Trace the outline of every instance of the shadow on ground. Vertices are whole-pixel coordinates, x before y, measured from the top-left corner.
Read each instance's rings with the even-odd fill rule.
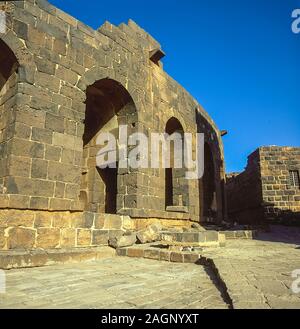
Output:
[[[298,245],[296,249],[300,249],[300,227],[287,226],[279,225],[271,225],[269,230],[265,232],[259,232],[255,239],[256,240],[275,242],[286,243],[291,244]]]

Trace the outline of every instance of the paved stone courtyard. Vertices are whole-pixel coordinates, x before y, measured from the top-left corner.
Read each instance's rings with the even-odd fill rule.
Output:
[[[144,308],[227,308],[218,290],[211,281],[203,267],[192,264],[177,264],[141,259],[134,259],[118,257],[92,262],[38,268],[7,271],[7,295],[0,295],[0,308],[6,308]]]
[[[217,308],[229,308],[230,304],[216,284],[215,272],[200,265],[162,262],[138,258],[117,257],[91,262],[6,271],[7,277],[7,293],[0,296],[0,308],[185,308],[194,309]],[[292,293],[291,288],[293,280],[291,273],[296,269],[300,269],[300,229],[273,228],[273,233],[260,234],[257,240],[238,240],[228,241],[225,248],[209,248],[203,251],[203,255],[213,260],[220,277],[226,285],[233,308],[295,308],[300,309],[300,294]]]
[[[292,292],[291,287],[293,281],[292,274],[293,270],[300,269],[300,229],[295,227],[288,227],[274,226],[271,233],[260,233],[257,240],[242,240],[228,241],[226,247],[204,252],[206,257],[213,259],[214,263],[217,268],[222,279],[225,283],[232,301],[234,308],[293,308],[300,309],[300,293],[296,294]]]

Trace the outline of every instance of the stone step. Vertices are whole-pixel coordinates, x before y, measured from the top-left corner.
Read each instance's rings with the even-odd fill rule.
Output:
[[[196,252],[171,251],[165,248],[158,242],[153,244],[139,245],[135,245],[130,247],[122,248],[118,248],[116,251],[118,256],[126,257],[143,258],[155,260],[171,262],[180,263],[192,263],[203,264],[204,259],[200,253]]]
[[[258,233],[258,231],[256,230],[240,230],[232,231],[234,230],[229,230],[227,231],[222,231],[223,234],[225,234],[226,239],[230,240],[235,239],[254,239],[257,237]]]
[[[111,258],[116,256],[116,251],[112,248],[104,246],[105,247],[87,248],[74,248],[64,249],[42,250],[35,250],[29,251],[23,250],[19,250],[0,251],[0,269],[10,269],[23,268],[36,267],[47,266],[56,264],[73,263],[96,260],[104,258]]]
[[[216,231],[212,231],[190,232],[176,232],[162,231],[160,234],[160,240],[163,241],[172,243],[176,242],[186,244],[186,245],[191,244],[197,244],[204,247],[207,246],[225,246],[226,239],[224,234]]]

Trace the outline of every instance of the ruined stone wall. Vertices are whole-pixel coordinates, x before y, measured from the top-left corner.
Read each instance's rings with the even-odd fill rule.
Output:
[[[223,146],[219,133],[215,130],[211,129],[212,125],[211,121],[203,114],[203,109],[200,107],[197,112],[197,125],[198,133],[204,133],[205,139],[205,149],[208,154],[204,154],[204,176],[198,181],[192,182],[195,184],[194,189],[198,188],[201,202],[199,204],[200,207],[199,212],[204,221],[209,221],[216,222],[216,218],[218,222],[223,220],[227,220],[227,207],[225,194],[225,166]],[[213,168],[213,173],[209,175],[208,179],[212,181],[206,183],[207,166]],[[212,197],[206,198],[204,193],[212,193]],[[212,214],[208,215],[204,212],[208,209],[212,210]],[[207,200],[210,200],[209,204],[206,204]]]
[[[65,219],[70,212],[81,213],[85,210],[102,211],[104,207],[96,209],[85,208],[81,193],[85,183],[82,179],[86,157],[83,151],[83,137],[85,129],[87,88],[102,80],[114,81],[128,92],[135,107],[135,116],[128,116],[125,123],[130,123],[132,132],[164,132],[169,119],[173,117],[179,120],[185,132],[203,132],[208,136],[215,160],[215,171],[218,206],[218,220],[223,219],[225,211],[222,200],[224,196],[221,184],[224,180],[223,150],[220,132],[204,110],[182,87],[165,73],[159,61],[151,59],[149,54],[161,52],[161,45],[132,21],[117,27],[107,22],[97,31],[90,28],[51,5],[44,0],[13,1],[8,12],[8,28],[6,33],[0,35],[1,39],[14,54],[18,62],[17,81],[10,102],[14,104],[13,120],[14,132],[9,141],[9,147],[2,152],[2,159],[9,158],[9,171],[4,171],[2,177],[2,194],[0,194],[0,208],[25,209],[29,211],[60,212]],[[161,169],[131,169],[118,175],[117,211],[119,216],[130,216],[137,219],[151,218],[200,221],[201,217],[201,194],[198,181],[188,181],[188,212],[167,212],[165,206],[165,171]],[[94,195],[100,194],[99,190],[94,190]]]
[[[292,147],[279,147],[274,146],[270,147],[264,147],[260,148],[260,159],[261,173],[264,208],[265,219],[270,222],[274,221],[276,222],[295,223],[299,225],[300,221],[300,189],[299,180],[291,181],[292,172],[299,177],[300,173],[300,148]]]
[[[261,223],[263,219],[262,198],[261,173],[260,172],[260,161],[259,150],[257,150],[248,157],[248,161],[246,169],[242,173],[230,175],[227,175],[226,190],[228,213],[229,218],[232,222],[257,224]]]
[[[230,219],[242,223],[247,223],[256,224],[278,222],[299,224],[300,197],[300,185],[296,182],[295,187],[291,182],[290,176],[292,171],[296,173],[300,174],[300,149],[291,147],[281,147],[271,146],[269,147],[261,147],[249,156],[247,168],[241,173],[237,175],[232,175],[227,177],[226,189],[228,204],[228,211]]]

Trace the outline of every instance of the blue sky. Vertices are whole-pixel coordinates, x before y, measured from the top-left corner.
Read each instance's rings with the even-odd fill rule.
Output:
[[[51,0],[50,2],[83,22],[96,29],[107,20],[117,25],[131,18],[158,40],[167,55],[164,61],[164,69],[193,95],[212,117],[220,129],[227,129],[229,134],[223,137],[227,172],[240,171],[245,167],[248,155],[258,147],[265,145],[300,146],[300,34],[293,34],[291,30],[292,19],[291,14],[295,8],[300,8],[300,0],[163,0],[159,1],[123,0],[104,1],[88,0]]]

